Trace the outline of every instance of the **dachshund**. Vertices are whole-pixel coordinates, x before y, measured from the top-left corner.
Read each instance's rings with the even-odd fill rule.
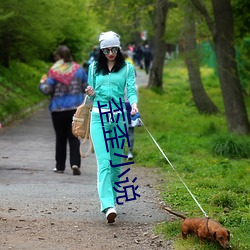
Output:
[[[229,242],[230,240],[230,233],[228,229],[222,227],[220,223],[209,218],[188,218],[184,215],[174,212],[170,209],[165,207],[161,207],[165,210],[174,215],[183,219],[183,222],[181,228],[182,235],[183,239],[187,239],[187,235],[190,234],[196,235],[199,238],[201,242],[205,240],[218,242],[223,248],[224,249],[231,249]]]

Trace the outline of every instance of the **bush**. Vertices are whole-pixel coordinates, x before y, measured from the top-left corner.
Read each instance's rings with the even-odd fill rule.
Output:
[[[223,209],[226,208],[232,209],[236,207],[237,205],[235,200],[232,194],[233,193],[224,192],[220,192],[222,193],[215,194],[211,199],[210,203],[215,206],[220,207]]]
[[[221,135],[223,136],[215,137],[212,141],[211,146],[211,150],[213,154],[233,159],[248,158],[250,157],[250,149],[249,142],[247,138],[242,138],[238,136],[234,135],[225,135],[227,136]]]
[[[46,98],[38,89],[38,85],[41,77],[46,71],[47,73],[48,66],[46,63],[39,61],[33,62],[32,66],[16,61],[12,61],[9,69],[3,68],[5,67],[0,67],[0,122],[5,123],[7,119],[10,115],[14,117],[19,117],[22,112],[23,111],[32,107],[39,103]]]

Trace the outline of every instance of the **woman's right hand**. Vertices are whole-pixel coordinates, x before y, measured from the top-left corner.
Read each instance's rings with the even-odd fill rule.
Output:
[[[95,96],[95,92],[93,88],[90,86],[88,86],[85,91],[88,96],[90,96],[94,97]]]
[[[138,112],[139,112],[137,107],[137,103],[133,103],[131,106],[131,115],[133,116]]]
[[[44,84],[47,79],[47,74],[44,74],[41,79],[40,82],[41,83],[43,84],[43,82]]]

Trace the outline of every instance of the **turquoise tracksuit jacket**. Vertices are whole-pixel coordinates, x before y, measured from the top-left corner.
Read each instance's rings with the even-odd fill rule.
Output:
[[[138,102],[137,96],[137,92],[135,82],[135,73],[134,66],[126,61],[126,66],[119,70],[119,72],[111,72],[107,75],[101,75],[103,74],[96,75],[94,68],[95,63],[92,63],[89,68],[88,77],[88,84],[95,89],[96,95],[94,99],[93,107],[98,107],[97,102],[98,100],[101,105],[106,104],[113,98],[114,102],[119,104],[119,99],[120,97],[125,108],[124,91],[126,91],[128,100],[129,100],[130,104]]]

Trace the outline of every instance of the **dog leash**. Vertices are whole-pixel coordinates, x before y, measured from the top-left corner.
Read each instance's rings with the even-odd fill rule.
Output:
[[[205,216],[205,217],[209,218],[209,217],[203,209],[197,200],[188,187],[180,176],[175,168],[163,151],[150,132],[142,121],[140,117],[139,119],[152,139],[154,143],[155,143],[158,148],[169,164],[175,172],[187,190],[191,196],[198,206]]]

